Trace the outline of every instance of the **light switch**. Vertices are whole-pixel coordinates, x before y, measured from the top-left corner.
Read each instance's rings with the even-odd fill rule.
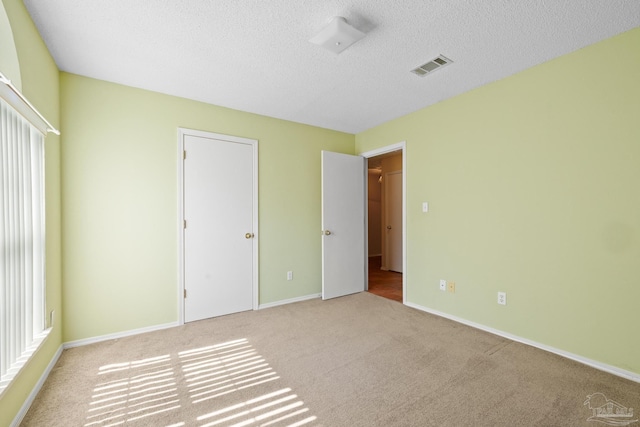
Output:
[[[428,206],[428,202],[423,202],[422,205],[422,212],[428,212],[429,207]]]

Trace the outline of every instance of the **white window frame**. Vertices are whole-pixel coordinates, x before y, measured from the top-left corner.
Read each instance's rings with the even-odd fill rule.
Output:
[[[59,133],[0,72],[0,377],[0,396],[48,336],[51,329],[46,326],[45,238],[45,214],[44,139],[47,132]]]

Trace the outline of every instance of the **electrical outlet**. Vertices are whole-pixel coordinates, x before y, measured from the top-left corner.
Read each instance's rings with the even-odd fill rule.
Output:
[[[498,296],[497,300],[498,304],[502,305],[506,305],[506,292],[498,292]]]
[[[287,280],[289,281],[293,280],[293,273],[292,271],[288,271],[287,274]]]
[[[439,282],[439,289],[442,291],[446,291],[447,287],[447,281],[443,279],[442,278]]]
[[[455,282],[447,282],[447,288],[448,292],[453,293],[455,293]]]

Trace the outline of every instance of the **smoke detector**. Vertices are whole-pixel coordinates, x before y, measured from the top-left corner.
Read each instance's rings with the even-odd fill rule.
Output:
[[[344,17],[337,16],[332,19],[327,26],[322,29],[318,34],[309,40],[312,43],[319,45],[336,54],[340,53],[359,40],[363,38],[366,34],[348,24]]]

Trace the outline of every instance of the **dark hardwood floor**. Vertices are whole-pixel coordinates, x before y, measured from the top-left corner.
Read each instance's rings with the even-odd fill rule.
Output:
[[[369,257],[369,287],[368,291],[379,296],[397,301],[402,302],[403,298],[402,293],[402,273],[381,270],[381,256],[376,257]]]

